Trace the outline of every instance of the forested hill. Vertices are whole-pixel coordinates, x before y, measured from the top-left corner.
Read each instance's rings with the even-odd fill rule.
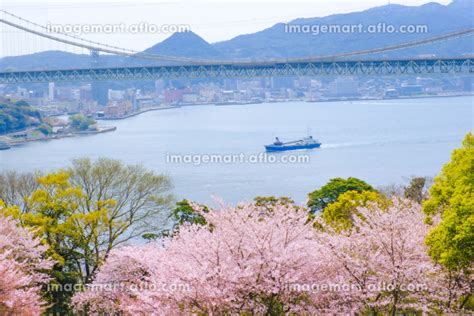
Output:
[[[18,101],[7,99],[0,99],[0,134],[2,134],[31,127],[40,125],[42,123],[42,119],[40,113],[29,105],[26,101]]]

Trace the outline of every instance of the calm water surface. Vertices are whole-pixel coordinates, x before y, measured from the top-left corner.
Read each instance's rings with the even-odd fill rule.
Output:
[[[128,163],[142,163],[148,168],[172,176],[174,183],[174,195],[178,198],[186,197],[203,203],[212,201],[212,196],[218,196],[231,203],[251,199],[258,195],[290,196],[299,202],[304,202],[307,193],[324,184],[331,178],[354,176],[365,180],[375,186],[402,183],[412,175],[435,176],[449,159],[451,150],[460,146],[463,136],[473,128],[474,97],[376,101],[313,103],[298,102],[229,106],[194,106],[146,113],[126,120],[105,122],[117,126],[117,132],[27,144],[7,151],[0,151],[0,169],[49,171],[67,166],[74,157],[109,157],[123,160]],[[168,154],[194,155],[211,154],[242,154],[246,157],[264,152],[263,145],[272,142],[276,135],[283,140],[293,140],[307,135],[308,130],[324,144],[320,149],[292,153],[296,155],[308,155],[311,162],[296,164],[272,163],[190,164],[169,163],[166,158]],[[274,154],[279,158],[285,154]]]

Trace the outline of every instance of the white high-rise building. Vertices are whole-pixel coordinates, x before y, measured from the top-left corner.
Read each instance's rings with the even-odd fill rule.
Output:
[[[49,82],[48,91],[48,99],[52,101],[53,99],[54,101],[55,95],[55,83],[53,82]]]

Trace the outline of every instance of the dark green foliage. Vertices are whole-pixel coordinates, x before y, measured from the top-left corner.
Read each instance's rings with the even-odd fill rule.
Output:
[[[95,124],[97,122],[93,119],[85,116],[81,114],[76,114],[69,117],[69,121],[72,128],[76,130],[83,131],[87,130],[91,127],[90,126]]]
[[[32,108],[29,104],[24,101],[18,101],[14,103],[8,100],[2,100],[0,103],[0,134],[2,134],[24,129],[27,128],[40,125],[42,122],[40,113],[36,110]]]
[[[427,182],[427,178],[423,177],[413,177],[411,180],[409,185],[404,188],[404,194],[405,198],[409,199],[416,202],[420,204],[423,202],[425,196],[427,196],[426,191]]]
[[[271,211],[275,205],[279,204],[284,205],[295,205],[294,201],[290,198],[286,197],[276,197],[272,196],[266,197],[258,196],[254,198],[254,202],[256,206],[264,207],[267,211]]]
[[[141,236],[144,239],[148,241],[152,241],[157,239],[162,236],[167,235],[168,235],[166,231],[165,233],[160,234],[150,233],[146,233]]]
[[[307,204],[311,211],[311,213],[316,213],[321,211],[329,204],[335,202],[340,195],[348,191],[355,191],[359,192],[366,191],[376,191],[373,187],[361,180],[356,178],[351,177],[347,179],[339,178],[335,178],[331,179],[328,183],[319,189],[312,192],[308,195],[309,199]]]
[[[294,204],[294,202],[291,198],[287,197],[276,197],[272,196],[266,197],[258,196],[254,198],[255,205],[260,206],[273,206],[277,204],[281,204],[286,205]]]
[[[172,211],[170,217],[173,219],[177,226],[187,223],[202,225],[206,225],[207,223],[204,217],[195,210],[191,205],[188,200],[184,199],[176,203],[177,207]],[[201,206],[204,212],[209,212],[207,206]]]
[[[25,101],[21,100],[14,103],[16,104],[14,105],[19,106],[29,106],[29,104]]]
[[[49,125],[45,124],[43,124],[39,126],[38,129],[42,134],[46,135],[50,135],[52,133],[52,129]]]
[[[146,233],[141,236],[144,239],[148,241],[152,241],[160,238],[173,236],[179,229],[180,226],[186,223],[190,224],[199,225],[207,225],[207,221],[199,212],[195,210],[189,201],[185,199],[176,202],[176,208],[172,209],[169,217],[173,222],[173,227],[170,229],[161,230],[160,232],[156,233]],[[209,208],[204,205],[199,205],[205,213],[209,212]]]

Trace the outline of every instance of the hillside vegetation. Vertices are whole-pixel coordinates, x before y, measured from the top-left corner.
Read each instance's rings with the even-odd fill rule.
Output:
[[[16,101],[5,99],[0,99],[0,134],[2,134],[31,127],[40,125],[42,122],[42,120],[39,112],[30,106],[27,102],[23,101]]]

